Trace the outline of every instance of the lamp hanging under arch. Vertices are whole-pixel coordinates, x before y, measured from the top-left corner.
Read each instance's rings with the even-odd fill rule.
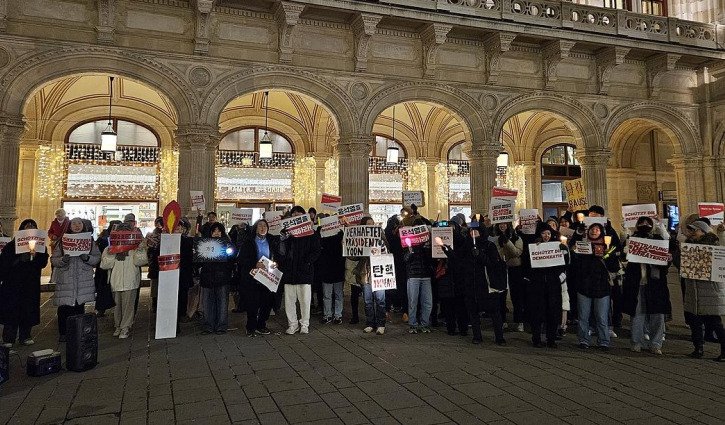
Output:
[[[390,145],[390,141],[388,138],[388,144],[386,152],[386,163],[393,164],[397,164],[399,160],[399,147]],[[395,143],[395,104],[392,111],[392,135],[393,143]]]
[[[109,103],[108,124],[106,128],[102,131],[101,136],[101,152],[116,152],[117,148],[117,133],[113,130],[112,109],[113,86],[114,77],[110,76],[109,79],[110,83],[109,98]]]
[[[259,142],[259,155],[260,159],[271,159],[273,156],[273,146],[271,138],[268,131],[268,104],[269,92],[265,90],[264,94],[265,98],[265,130],[263,135]]]

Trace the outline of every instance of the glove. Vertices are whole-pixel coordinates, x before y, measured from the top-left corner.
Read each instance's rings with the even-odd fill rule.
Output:
[[[67,254],[65,254],[64,256],[63,254],[62,261],[65,263],[69,263],[70,261],[70,256]]]
[[[509,239],[507,235],[505,234],[503,234],[499,236],[498,242],[501,247],[502,247],[507,243]]]
[[[87,262],[89,261],[90,257],[88,254],[82,254],[80,257],[82,261]]]

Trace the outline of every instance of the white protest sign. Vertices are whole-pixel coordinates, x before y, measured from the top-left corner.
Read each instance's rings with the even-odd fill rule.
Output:
[[[669,241],[634,237],[628,239],[628,251],[626,256],[627,262],[659,265],[667,265],[669,258]]]
[[[529,244],[529,252],[532,268],[543,268],[557,266],[565,266],[565,261],[563,252],[560,248],[560,242],[545,242],[547,243],[533,244]]]
[[[193,210],[194,209],[200,210],[204,211],[206,208],[204,195],[203,191],[190,191],[191,205]]]
[[[434,242],[432,245],[432,258],[446,258],[446,256],[442,249],[442,245],[447,245],[453,247],[453,227],[435,227],[431,229],[431,236]]]
[[[250,273],[254,279],[262,284],[272,292],[277,292],[283,273],[267,258],[264,255],[259,261],[263,263],[266,268],[256,268],[251,270]]]
[[[284,214],[283,211],[264,211],[264,219],[268,222],[269,228],[268,232],[273,235],[279,236],[282,229],[281,220],[282,215]]]
[[[338,234],[343,227],[339,220],[337,216],[331,216],[320,219],[320,236],[323,238],[334,236]]]
[[[576,254],[585,255],[591,255],[593,254],[593,250],[591,242],[587,241],[577,241],[574,246],[574,251]]]
[[[584,223],[587,228],[596,223],[601,224],[606,230],[606,226],[608,221],[607,217],[584,217]]]
[[[350,225],[354,225],[358,224],[362,219],[364,215],[364,208],[363,204],[359,203],[358,204],[354,204],[342,206],[337,209],[337,213],[340,223],[346,223]]]
[[[680,273],[683,278],[718,282],[725,283],[725,247],[697,244],[683,243],[681,246],[681,262]]]
[[[343,243],[343,257],[356,257],[376,255],[380,254],[384,251],[383,234],[383,229],[378,225],[370,226],[352,226],[344,228]]]
[[[251,225],[253,217],[253,209],[249,208],[233,208],[230,212],[229,224],[232,226],[237,225],[244,224]]]
[[[335,211],[341,206],[342,197],[325,193],[321,194],[321,207],[328,210]]]
[[[384,254],[382,255],[374,255],[370,257],[370,261],[371,277],[370,281],[373,292],[377,291],[395,289],[396,285],[394,261],[394,256],[391,254]]]
[[[707,203],[703,202],[698,204],[699,214],[700,217],[707,217],[710,221],[711,225],[716,226],[723,223],[724,219],[725,211],[725,204],[721,203]]]
[[[424,191],[402,191],[402,203],[403,207],[408,207],[414,204],[418,207],[425,206],[424,195]]]
[[[0,253],[8,243],[11,242],[12,238],[8,237],[0,237]]]
[[[305,214],[286,218],[281,220],[281,225],[284,230],[285,228],[291,237],[302,237],[314,234],[314,226],[309,215],[310,214]]]
[[[520,223],[522,233],[531,235],[535,234],[539,215],[538,209],[523,209],[519,211],[519,225]]]
[[[515,202],[514,200],[498,198],[491,198],[489,213],[489,217],[491,220],[492,224],[510,222],[514,222],[514,208]]]
[[[158,288],[155,333],[155,339],[175,338],[177,329],[178,301],[180,270],[179,268],[180,260],[180,256],[181,234],[175,234],[163,233],[160,235]]]
[[[399,234],[402,246],[405,247],[410,247],[424,244],[430,240],[430,231],[426,225],[419,225],[417,226],[407,226],[399,228]]]
[[[62,235],[62,245],[63,253],[68,255],[71,257],[75,257],[90,253],[93,241],[91,232],[86,233],[66,234]]]
[[[640,204],[634,205],[622,206],[622,210],[623,224],[625,228],[634,228],[638,219],[643,216],[652,218],[654,222],[657,218],[657,208],[655,204]]]
[[[559,228],[559,234],[568,238],[569,238],[574,234],[574,230],[570,228],[561,226]]]
[[[15,234],[15,250],[16,254],[31,252],[30,251],[31,246],[34,246],[35,252],[38,253],[46,253],[46,245],[47,231],[39,229],[18,230]]]

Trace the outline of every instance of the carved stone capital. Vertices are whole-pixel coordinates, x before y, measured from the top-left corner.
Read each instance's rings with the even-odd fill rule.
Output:
[[[25,121],[21,115],[16,115],[0,113],[0,146],[20,146],[20,139],[25,129]]]
[[[345,136],[341,136],[336,145],[337,152],[339,157],[343,157],[347,156],[354,157],[360,157],[369,155],[374,146],[375,140],[375,136],[371,135],[349,135]]]
[[[703,162],[703,158],[699,156],[691,156],[675,155],[670,159],[666,161],[673,166],[676,170],[692,171],[696,171],[700,172],[702,170]]]
[[[116,6],[117,0],[98,0],[98,24],[95,28],[97,37],[97,42],[100,44],[115,44]],[[0,0],[0,4],[5,2]]]
[[[381,15],[370,14],[366,13],[358,13],[352,21],[351,26],[355,40],[355,72],[363,72],[367,70],[367,63],[369,44],[372,35],[375,34],[376,28],[382,17]]]
[[[500,73],[500,60],[501,56],[510,50],[512,42],[513,42],[517,34],[506,32],[497,32],[483,39],[484,44],[486,67],[486,82],[489,84],[496,84]]]
[[[195,41],[194,53],[200,55],[207,55],[209,50],[210,38],[210,28],[211,16],[214,4],[214,0],[196,0],[195,15],[195,25],[196,29],[194,43]]]
[[[423,62],[424,76],[430,78],[435,77],[435,72],[438,60],[438,55],[437,53],[440,46],[446,42],[447,36],[452,28],[452,25],[433,23],[426,26],[421,33],[421,37],[423,48]]]
[[[596,63],[598,87],[598,93],[604,95],[608,94],[610,86],[610,81],[612,73],[616,67],[624,63],[625,58],[631,49],[617,46],[611,46],[603,49],[596,54]]]
[[[557,80],[557,67],[561,61],[568,58],[571,50],[575,44],[575,41],[561,40],[557,40],[546,44],[542,50],[542,55],[544,82],[544,87],[547,89],[553,89],[554,84]]]
[[[278,5],[275,11],[275,18],[278,25],[279,38],[278,42],[279,62],[287,64],[292,63],[292,55],[294,50],[293,41],[293,35],[294,29],[299,21],[299,15],[303,12],[305,5],[285,1],[281,1]]]
[[[487,143],[478,145],[474,143],[464,148],[464,150],[470,161],[496,162],[499,156],[503,150],[503,146],[499,144]]]
[[[611,149],[578,149],[575,157],[582,167],[583,168],[592,167],[598,167],[607,168],[608,162],[612,155]]]
[[[198,149],[203,148],[209,150],[216,150],[221,140],[221,135],[217,126],[202,124],[180,124],[175,133],[175,144],[180,149]]]
[[[651,98],[659,96],[661,89],[661,81],[663,76],[667,73],[674,70],[676,62],[681,58],[681,55],[666,53],[662,53],[654,55],[646,60],[647,79],[648,93]]]

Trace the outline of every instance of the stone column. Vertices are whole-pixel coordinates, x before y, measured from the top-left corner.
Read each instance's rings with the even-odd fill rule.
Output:
[[[440,218],[448,218],[448,212],[443,205],[444,199],[439,199],[437,187],[438,187],[436,179],[436,167],[439,163],[439,158],[426,158],[425,160],[427,171],[427,187],[425,191],[427,212],[429,218],[432,220],[436,218],[440,209]]]
[[[190,190],[199,190],[204,192],[207,211],[214,211],[215,207],[216,172],[216,152],[221,139],[218,127],[200,124],[183,124],[178,126],[175,135],[175,143],[178,147],[179,151],[178,195],[177,199],[181,206],[183,211],[187,213],[189,217],[195,217],[197,212],[191,210]]]
[[[519,161],[515,163],[523,168],[524,177],[526,186],[524,203],[526,208],[538,208],[541,204],[541,186],[537,174],[537,166],[535,161]]]
[[[703,158],[703,171],[704,197],[701,201],[712,202],[718,200],[717,183],[717,175],[718,157],[708,156]]]
[[[373,135],[346,135],[341,137],[337,144],[339,166],[339,190],[343,205],[358,203],[363,203],[367,210],[369,199],[369,159],[371,150],[375,139]]]
[[[656,188],[652,199],[643,199],[639,197],[636,183],[637,179],[637,170],[630,168],[612,168],[607,170],[608,205],[612,207],[607,213],[608,218],[610,219],[614,228],[619,229],[622,221],[621,209],[620,206],[626,203],[630,204],[643,203],[657,203],[657,197]]]
[[[502,146],[497,144],[477,144],[474,142],[466,153],[469,159],[471,192],[471,202],[472,214],[487,214],[490,201],[491,190],[496,184],[496,180],[497,160],[499,155],[503,150]]]
[[[20,138],[25,128],[23,117],[19,115],[11,115],[0,112],[0,220],[6,233],[12,233],[15,229],[15,222],[18,218],[17,213],[17,193],[19,185],[26,183],[18,180],[18,176],[20,153]]]
[[[590,206],[595,205],[602,206],[608,213],[607,174],[607,167],[611,152],[607,149],[582,149],[577,152],[577,160],[580,162],[582,178],[586,191],[587,200]]]
[[[674,166],[675,172],[679,208],[681,217],[698,212],[698,203],[704,199],[703,176],[702,167],[703,163],[702,158],[697,156],[687,157],[677,155],[667,161]]]

